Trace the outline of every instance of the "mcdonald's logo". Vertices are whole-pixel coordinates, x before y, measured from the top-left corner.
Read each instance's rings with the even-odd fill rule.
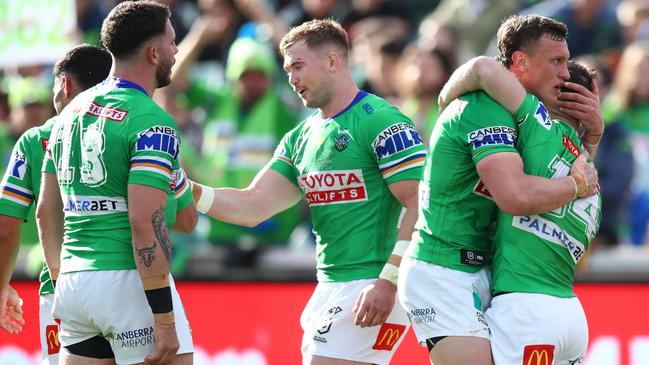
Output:
[[[48,355],[58,354],[60,350],[60,344],[58,336],[58,325],[47,325],[45,330],[45,334],[47,345],[48,351]]]
[[[554,345],[545,344],[543,345],[531,345],[525,346],[524,351],[523,365],[552,365],[554,356]]]
[[[384,350],[391,351],[400,338],[406,330],[406,326],[397,324],[384,323],[381,327],[378,333],[376,341],[372,348],[376,350]]]

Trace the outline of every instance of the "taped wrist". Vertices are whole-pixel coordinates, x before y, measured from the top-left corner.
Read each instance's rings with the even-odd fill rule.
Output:
[[[201,194],[196,204],[196,208],[200,213],[205,214],[209,211],[213,203],[214,197],[214,190],[210,187],[198,184],[196,184],[201,186]]]
[[[390,282],[396,286],[397,284],[399,267],[393,264],[388,262],[384,266],[379,276],[379,278],[384,279]]]
[[[154,322],[162,324],[170,324],[174,323],[173,304],[168,274],[151,277],[143,278],[142,279],[145,295],[154,316]]]
[[[579,198],[583,197],[586,193],[588,189],[584,176],[580,173],[574,173],[570,175],[575,183],[575,197]]]

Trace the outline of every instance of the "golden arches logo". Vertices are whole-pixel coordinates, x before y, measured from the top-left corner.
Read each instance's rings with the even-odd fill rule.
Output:
[[[57,353],[60,351],[60,344],[58,336],[58,326],[54,325],[47,325],[45,334],[48,347],[48,353],[49,355]]]
[[[548,350],[544,349],[542,350],[536,350],[532,351],[526,365],[551,365],[550,360],[550,356],[548,352]]]
[[[375,344],[372,348],[376,350],[386,350],[391,351],[393,347],[398,341],[399,339],[406,330],[406,326],[397,324],[384,323],[381,327],[377,336]]]
[[[388,330],[384,332],[383,336],[381,338],[377,343],[377,345],[382,346],[388,346],[392,347],[397,341],[402,333],[397,329],[388,329]]]

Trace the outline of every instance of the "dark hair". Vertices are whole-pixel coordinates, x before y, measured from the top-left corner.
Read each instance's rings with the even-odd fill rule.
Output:
[[[53,73],[57,78],[66,75],[71,75],[79,85],[84,90],[93,86],[104,80],[108,75],[110,71],[112,63],[112,59],[109,53],[104,49],[100,47],[88,44],[83,44],[70,49],[54,66]]]
[[[566,81],[573,83],[581,85],[585,87],[592,92],[592,81],[598,79],[596,70],[592,69],[589,69],[573,60],[569,60],[567,66],[568,70],[570,74],[570,78]],[[563,86],[561,89],[562,92],[574,92],[574,91]]]
[[[325,45],[336,45],[344,51],[343,55],[346,57],[350,47],[347,35],[345,31],[339,23],[332,19],[316,19],[304,23],[291,29],[282,39],[279,46],[280,53],[284,55],[287,49],[299,41],[304,40],[310,49],[317,49]]]
[[[512,65],[512,54],[516,51],[523,51],[527,53],[533,52],[537,42],[542,36],[558,41],[564,41],[568,35],[568,30],[565,24],[561,22],[547,17],[536,15],[514,15],[505,19],[499,28],[497,33],[498,53],[496,59],[508,68]]]
[[[101,30],[101,39],[103,44],[114,57],[118,59],[126,58],[134,54],[142,44],[160,34],[164,34],[167,20],[170,16],[170,9],[165,5],[146,0],[148,1],[126,1],[119,4],[113,8],[104,21]]]

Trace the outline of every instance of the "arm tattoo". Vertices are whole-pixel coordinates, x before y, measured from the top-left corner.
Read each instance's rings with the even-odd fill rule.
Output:
[[[140,262],[147,267],[150,267],[155,260],[155,249],[156,245],[155,240],[152,245],[148,247],[140,248],[136,248],[137,254],[140,259]]]
[[[171,242],[169,238],[166,220],[163,208],[154,211],[152,215],[151,220],[154,232],[157,239],[160,244],[167,262],[171,261],[170,260],[171,254]]]

